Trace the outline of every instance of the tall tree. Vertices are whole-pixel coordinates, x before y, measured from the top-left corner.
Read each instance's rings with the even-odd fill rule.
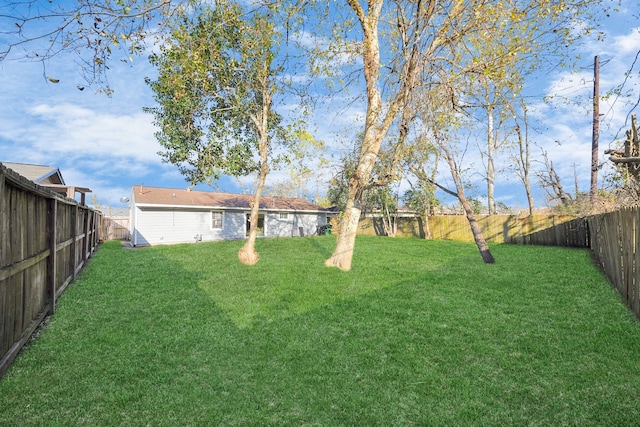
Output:
[[[359,51],[362,59],[364,80],[366,89],[366,108],[365,127],[354,175],[350,177],[345,210],[339,225],[336,247],[332,255],[325,263],[329,266],[334,266],[346,271],[350,270],[351,266],[358,222],[361,213],[360,204],[364,192],[369,182],[383,140],[415,86],[425,55],[429,56],[444,42],[449,32],[451,24],[458,16],[463,8],[463,1],[456,1],[451,9],[449,17],[445,17],[441,28],[434,33],[430,33],[433,18],[436,14],[437,2],[415,2],[393,1],[388,3],[389,9],[383,14],[384,0],[369,0],[365,4],[358,0],[345,0],[357,19],[362,35]],[[386,62],[390,71],[385,77],[382,72],[380,23],[390,22],[394,29],[384,27],[385,43],[393,54]],[[386,77],[390,93],[383,99],[382,89]]]
[[[563,35],[572,34],[574,16],[581,16],[595,0],[569,0],[489,1],[477,2],[471,7],[462,0],[453,0],[444,2],[389,0],[344,0],[357,21],[357,31],[361,40],[353,37],[344,44],[353,50],[354,43],[361,60],[366,99],[366,110],[363,136],[355,172],[350,181],[343,219],[340,223],[336,248],[325,264],[349,271],[351,265],[362,195],[370,179],[382,142],[414,91],[438,85],[446,85],[446,98],[459,107],[464,105],[457,85],[464,80],[459,76],[485,72],[482,67],[501,55],[515,55],[525,50],[535,51],[546,39],[559,32]],[[481,40],[487,45],[513,37],[510,49],[489,51],[492,56],[479,61],[467,53],[474,51],[468,46],[475,40]],[[512,18],[518,23],[529,23],[531,38],[525,43],[516,36],[510,27]],[[343,27],[334,30],[332,34],[355,34],[355,29]],[[505,4],[509,5],[508,12],[503,11]],[[457,62],[460,57],[466,61]]]
[[[533,215],[534,209],[534,200],[531,185],[531,175],[532,171],[531,166],[531,145],[529,127],[528,111],[526,103],[521,99],[520,105],[521,107],[522,117],[519,117],[513,105],[509,107],[515,121],[516,149],[516,154],[512,156],[513,164],[513,168],[522,182],[527,200],[529,215]]]
[[[407,180],[411,188],[405,194],[405,198],[409,207],[420,213],[421,221],[422,219],[421,233],[427,240],[432,238],[429,221],[429,216],[435,213],[435,208],[441,204],[435,194],[436,188],[434,184],[438,170],[439,154],[437,147],[424,135],[420,135],[407,146],[406,154],[404,157],[404,167],[411,178]]]
[[[446,161],[455,188],[451,189],[436,180],[435,175],[430,178],[425,174],[421,174],[421,178],[429,181],[433,186],[458,199],[468,220],[473,237],[484,262],[490,264],[495,262],[475,215],[476,211],[474,200],[467,197],[465,190],[466,186],[463,177],[464,172],[461,152],[466,152],[466,147],[459,149],[456,143],[457,131],[461,124],[462,115],[456,111],[455,104],[450,102],[445,95],[448,88],[444,85],[434,87],[427,91],[422,91],[419,104],[421,107],[419,111],[420,123],[424,129],[420,137],[412,146],[412,152],[419,153],[423,156],[428,155],[434,151]]]
[[[249,238],[239,253],[240,260],[247,264],[255,264],[259,258],[254,246],[258,230],[258,214],[261,196],[270,167],[271,156],[275,143],[287,143],[287,132],[281,123],[282,118],[273,111],[274,97],[281,89],[276,78],[282,69],[274,65],[277,52],[277,32],[268,15],[255,11],[247,13],[234,1],[216,0],[212,6],[204,5],[181,14],[172,25],[171,37],[162,45],[160,53],[151,56],[151,62],[159,69],[158,81],[148,81],[159,105],[146,110],[153,114],[160,129],[156,136],[165,150],[161,154],[165,161],[175,164],[192,184],[218,178],[222,173],[237,176],[257,172],[256,188],[251,201]]]

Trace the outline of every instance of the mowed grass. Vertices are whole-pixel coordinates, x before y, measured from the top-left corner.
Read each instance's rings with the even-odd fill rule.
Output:
[[[21,353],[0,383],[0,425],[19,426],[142,426],[401,426],[506,425],[637,426],[640,422],[640,323],[631,316],[585,250],[511,245],[493,245],[496,265],[485,265],[472,243],[358,236],[352,272],[346,273],[323,266],[335,245],[333,236],[259,240],[260,263],[250,268],[237,262],[237,251],[244,242],[223,242],[123,250],[116,241],[103,244],[77,281],[72,284],[59,301],[57,313],[35,341]]]

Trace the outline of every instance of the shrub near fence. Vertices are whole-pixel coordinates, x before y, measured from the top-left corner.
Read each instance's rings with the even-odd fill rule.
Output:
[[[100,221],[100,213],[96,211],[41,187],[0,165],[0,377],[4,374],[15,357],[44,318],[55,311],[56,299],[76,276],[99,243],[97,228]]]

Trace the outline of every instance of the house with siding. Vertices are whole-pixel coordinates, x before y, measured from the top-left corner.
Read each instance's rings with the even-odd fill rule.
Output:
[[[130,222],[131,242],[132,246],[139,246],[246,238],[249,230],[249,216],[253,197],[249,195],[141,186],[133,186],[130,200]],[[316,233],[318,227],[327,224],[327,211],[320,206],[302,199],[261,196],[258,224],[259,236],[270,237],[304,236]]]

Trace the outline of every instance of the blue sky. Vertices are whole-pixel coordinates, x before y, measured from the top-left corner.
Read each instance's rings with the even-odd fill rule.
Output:
[[[54,84],[44,78],[45,71],[40,63],[25,62],[16,54],[0,63],[0,161],[41,164],[59,167],[67,184],[91,188],[100,206],[124,207],[119,198],[129,194],[132,185],[140,185],[182,188],[188,186],[174,165],[162,163],[157,153],[161,148],[155,138],[152,116],[143,112],[141,108],[154,106],[152,92],[144,82],[145,76],[154,76],[154,71],[145,58],[139,57],[128,63],[117,61],[112,62],[108,79],[115,92],[110,98],[90,87],[81,91],[76,88],[84,84],[74,57],[68,55],[56,58],[47,65],[46,75],[60,80]],[[532,115],[540,122],[543,133],[535,136],[538,146],[547,150],[568,191],[574,188],[574,165],[579,174],[579,186],[582,191],[588,191],[591,141],[591,106],[588,98],[593,90],[593,56],[599,55],[602,63],[600,87],[602,93],[622,83],[625,71],[630,67],[640,47],[640,23],[630,12],[624,13],[626,6],[638,10],[638,1],[625,1],[622,12],[606,23],[607,38],[605,43],[591,43],[583,46],[580,72],[559,71],[542,77],[528,92],[540,95],[540,100],[530,99]],[[317,138],[324,140],[333,155],[339,156],[355,133],[363,128],[364,106],[359,103],[340,109],[334,105],[318,106],[311,130]],[[600,138],[600,160],[606,159],[603,152],[617,138],[624,138],[625,121],[631,108],[618,99],[601,102],[601,111],[604,115]],[[525,207],[524,193],[515,177],[507,173],[499,176],[496,186],[498,200],[512,207]],[[540,101],[544,95],[572,98],[584,96],[588,102],[582,107],[560,105],[553,109]],[[235,192],[252,189],[252,177],[239,181],[227,177],[217,184],[219,190]],[[333,169],[319,170],[312,191],[323,192],[323,182],[329,179]],[[632,89],[635,99],[639,97],[638,76],[640,64],[636,64],[635,72],[626,84],[626,89]],[[271,173],[270,182],[286,179],[287,170]],[[536,206],[545,206],[544,192],[536,188]],[[478,172],[476,186],[480,197],[483,192],[484,184]],[[470,164],[480,168],[481,160],[470,158]],[[507,167],[510,160],[503,157],[498,166]],[[447,184],[447,175],[443,169],[442,181]],[[198,189],[213,189],[204,184]]]

